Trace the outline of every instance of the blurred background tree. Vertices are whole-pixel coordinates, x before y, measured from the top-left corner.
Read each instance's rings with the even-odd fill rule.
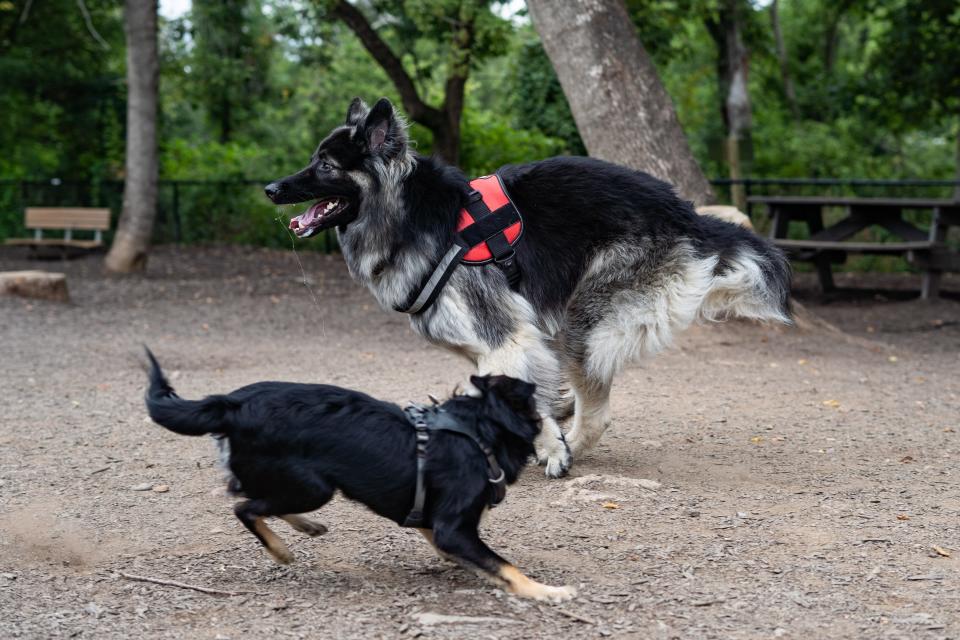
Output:
[[[625,0],[631,20],[672,99],[695,157],[708,177],[731,176],[729,96],[733,68],[745,69],[744,95],[749,101],[748,127],[737,129],[740,175],[758,177],[954,178],[960,152],[960,3],[949,0]],[[359,95],[370,101],[383,95],[403,106],[401,90],[347,23],[332,13],[333,0],[194,0],[189,12],[160,19],[160,173],[162,179],[230,180],[274,178],[302,165],[326,131],[341,122],[348,102]],[[449,118],[462,90],[456,155],[467,174],[484,174],[506,162],[519,162],[562,153],[584,153],[584,147],[555,74],[521,2],[484,0],[355,0],[350,3],[399,62],[421,102]],[[122,178],[126,91],[121,7],[112,0],[85,0],[88,18],[73,0],[0,0],[0,178],[107,180]],[[232,202],[225,193],[195,190],[181,192],[180,209],[205,217],[236,241],[281,241],[270,209],[252,189]],[[411,118],[420,153],[454,149],[430,127]],[[0,237],[14,231],[23,213],[8,206],[0,188]],[[238,209],[260,211],[260,228],[238,223]],[[198,224],[183,231],[193,241],[212,239]],[[731,42],[739,40],[739,55],[730,56]],[[458,39],[470,29],[468,46]],[[161,189],[162,203],[172,196]]]

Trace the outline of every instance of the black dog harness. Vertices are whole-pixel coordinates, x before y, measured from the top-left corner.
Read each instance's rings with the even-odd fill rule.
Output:
[[[407,418],[416,428],[417,456],[417,476],[416,491],[413,506],[402,526],[425,528],[424,513],[426,497],[425,477],[426,449],[432,431],[451,431],[470,437],[486,456],[491,483],[489,502],[491,509],[504,499],[506,492],[506,478],[493,453],[481,440],[475,430],[458,422],[447,412],[437,406],[427,407],[412,403],[404,409]]]
[[[518,242],[522,234],[523,224],[519,211],[507,194],[500,175],[496,174],[473,179],[467,205],[461,210],[454,242],[427,279],[412,302],[407,307],[396,310],[413,315],[423,312],[432,305],[458,265],[481,266],[492,262],[504,271],[511,289],[517,290],[521,274],[515,259],[514,245]]]

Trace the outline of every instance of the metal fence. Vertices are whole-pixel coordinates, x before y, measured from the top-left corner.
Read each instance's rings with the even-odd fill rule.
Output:
[[[193,180],[161,180],[159,184],[158,213],[154,242],[185,244],[251,244],[280,247],[289,246],[291,239],[285,229],[294,209],[274,206],[263,195],[262,189],[269,179],[215,181]],[[115,180],[0,180],[0,239],[25,235],[23,212],[26,206],[89,206],[110,208],[114,217],[114,228],[122,206],[123,181]],[[820,195],[833,196],[953,198],[960,187],[960,180],[886,180],[840,179],[749,178],[740,180],[716,179],[711,181],[721,201],[730,201],[730,190],[733,185],[741,185],[746,195]],[[330,252],[336,248],[335,234],[327,233],[321,242],[306,243],[309,249]],[[756,221],[760,214],[748,207],[748,212]]]

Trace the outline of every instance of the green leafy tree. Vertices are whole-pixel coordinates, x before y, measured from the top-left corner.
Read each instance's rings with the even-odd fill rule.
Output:
[[[111,0],[86,0],[84,6],[89,14],[89,25],[75,0],[0,2],[0,150],[0,177],[41,177],[60,176],[84,178],[117,171],[122,165],[122,147],[124,112],[123,58],[124,46],[120,6]]]
[[[350,28],[393,83],[407,116],[431,132],[433,151],[453,164],[459,160],[462,115],[467,81],[471,70],[484,58],[501,51],[510,26],[491,12],[489,0],[375,0],[362,9],[346,0],[318,0],[323,8]],[[431,94],[438,95],[439,106],[432,106]],[[387,26],[376,29],[373,21]],[[441,70],[442,79],[436,76],[437,69]]]
[[[193,0],[191,15],[193,47],[189,71],[194,79],[193,88],[219,134],[219,141],[225,143],[231,140],[237,128],[242,126],[256,116],[256,104],[268,94],[268,63],[271,38],[265,31],[259,2],[251,0]]]

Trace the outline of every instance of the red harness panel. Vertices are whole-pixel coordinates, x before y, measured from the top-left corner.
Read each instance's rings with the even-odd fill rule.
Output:
[[[483,201],[491,211],[495,211],[510,202],[496,174],[473,179],[470,184],[472,188],[481,193]],[[482,264],[493,260],[493,255],[486,242],[481,242],[469,249],[461,259],[463,263],[474,264]],[[516,244],[522,233],[522,220],[519,220],[502,231],[510,245]],[[456,231],[461,231],[474,223],[474,219],[466,209],[462,209],[460,215]]]

